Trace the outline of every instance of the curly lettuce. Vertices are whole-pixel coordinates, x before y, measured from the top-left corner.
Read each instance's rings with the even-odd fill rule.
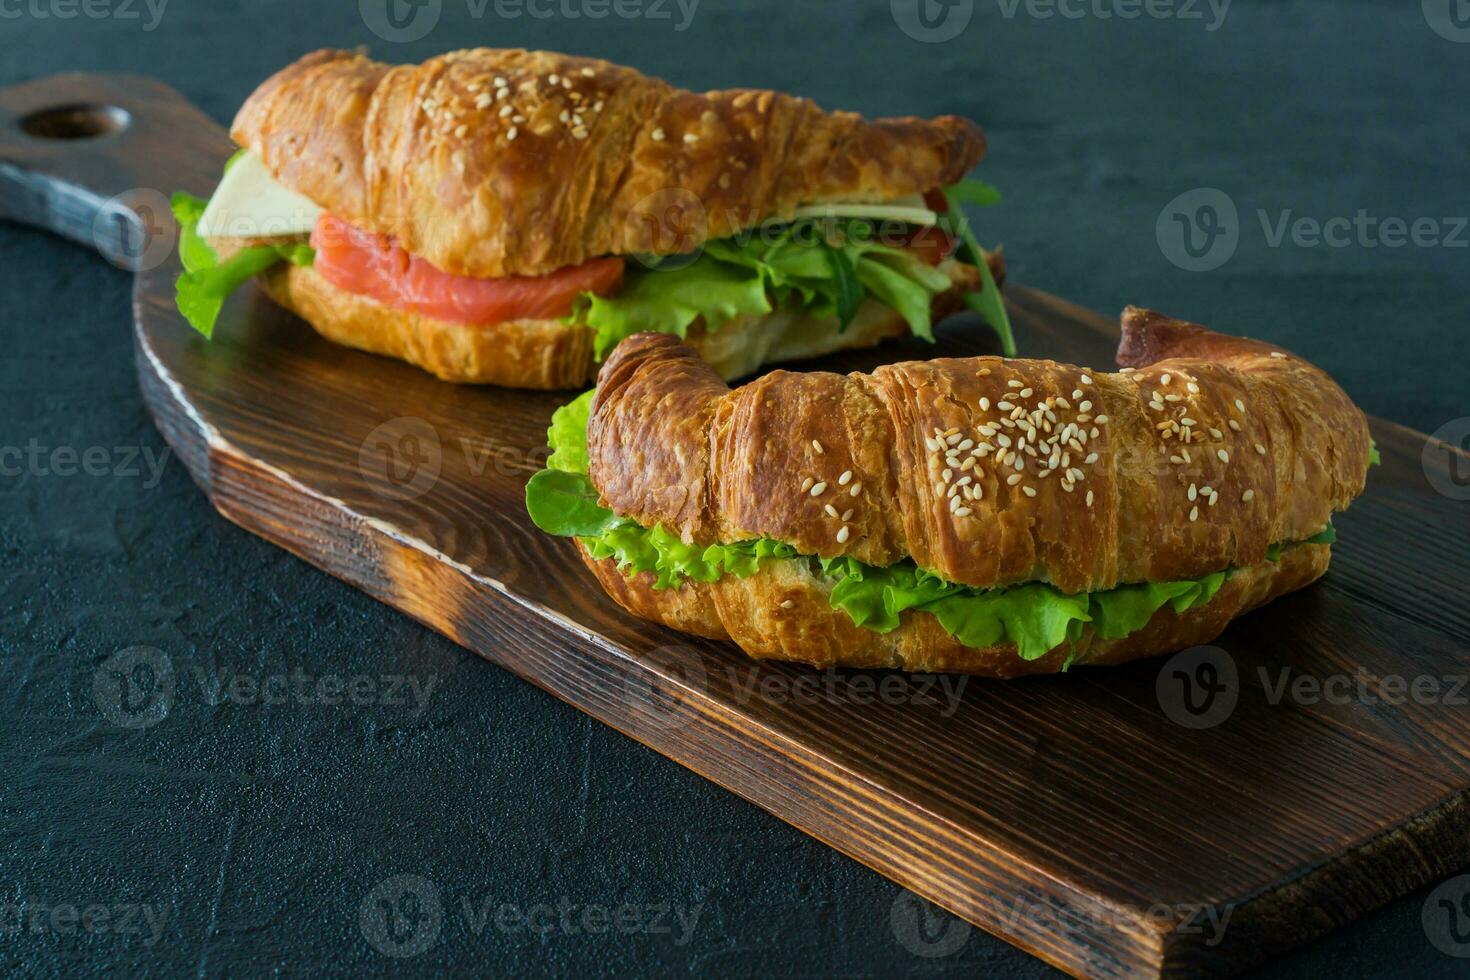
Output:
[[[879,568],[848,557],[825,559],[799,554],[793,546],[767,538],[705,546],[686,543],[677,534],[659,525],[649,529],[602,506],[587,474],[586,427],[594,392],[590,391],[556,411],[547,434],[552,451],[547,467],[527,483],[526,504],[534,523],[548,534],[578,538],[595,559],[613,559],[625,574],[651,573],[657,589],[677,588],[687,580],[711,583],[727,573],[743,578],[756,573],[765,560],[804,560],[832,582],[829,605],[846,613],[855,625],[885,634],[899,627],[904,611],[929,612],[949,634],[968,647],[983,647],[1012,642],[1023,659],[1033,660],[1065,644],[1076,644],[1086,624],[1102,639],[1120,639],[1143,628],[1166,603],[1181,614],[1211,601],[1236,570],[1227,568],[1195,579],[1126,584],[1090,593],[1066,593],[1047,583],[1030,583],[995,589],[981,589],[952,583],[908,560]],[[1331,543],[1336,537],[1331,525],[1303,543]],[[1272,545],[1268,558],[1279,561],[1281,546]]]

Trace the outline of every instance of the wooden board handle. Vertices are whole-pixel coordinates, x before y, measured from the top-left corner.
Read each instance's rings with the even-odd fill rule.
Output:
[[[136,272],[159,266],[173,252],[177,232],[168,210],[169,194],[182,189],[205,197],[216,185],[223,162],[234,149],[226,131],[171,88],[153,80],[133,75],[67,73],[0,89],[0,218],[29,223],[95,248],[116,265]]]

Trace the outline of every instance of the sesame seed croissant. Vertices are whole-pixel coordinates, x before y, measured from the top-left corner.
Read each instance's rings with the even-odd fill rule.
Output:
[[[1365,416],[1323,370],[1263,342],[1229,336],[1131,307],[1123,315],[1119,374],[1048,361],[978,357],[887,365],[870,374],[773,372],[734,391],[674,337],[644,333],[623,343],[603,367],[588,426],[588,475],[607,508],[648,528],[660,524],[689,542],[708,543],[770,538],[817,557],[847,556],[875,567],[909,559],[951,583],[987,589],[1029,582],[1049,582],[1065,593],[1095,592],[1123,584],[1186,579],[1267,562],[1270,545],[1308,540],[1364,489],[1370,442]]]
[[[408,251],[449,273],[478,277],[546,274],[602,255],[673,254],[775,218],[789,218],[798,204],[832,201],[886,201],[950,184],[962,178],[985,153],[981,129],[958,117],[865,120],[849,112],[823,112],[812,101],[770,91],[738,90],[693,94],[610,62],[546,52],[478,49],[446,54],[416,66],[389,66],[349,52],[323,50],[307,56],[267,80],[242,107],[231,128],[235,141],[255,151],[278,181],[357,227],[393,237]]]

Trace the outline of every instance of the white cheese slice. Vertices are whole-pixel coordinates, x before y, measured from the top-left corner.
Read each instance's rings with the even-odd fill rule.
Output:
[[[246,152],[230,166],[210,200],[199,222],[198,231],[202,236],[212,239],[257,239],[310,234],[323,210],[309,199],[284,187],[271,175],[257,155]]]

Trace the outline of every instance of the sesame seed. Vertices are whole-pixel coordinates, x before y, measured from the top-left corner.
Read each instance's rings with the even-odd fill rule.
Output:
[[[966,451],[974,447],[975,443],[973,439],[966,438],[956,447],[957,451]]]
[[[1021,482],[1021,474],[1017,473],[1012,473],[1010,476],[1006,477],[1006,485],[1012,487]]]
[[[655,141],[663,141],[666,137],[665,131],[661,128],[655,128],[650,137]]]
[[[1093,379],[1087,374],[1082,374],[1080,378],[1081,383],[1085,385],[1089,385],[1093,384]]]
[[[1288,356],[1284,353],[1279,351],[1274,351],[1269,355],[1273,358],[1280,359],[1284,359]]]
[[[853,497],[858,496],[861,490],[861,483],[854,483],[849,490],[849,495]]]
[[[1183,426],[1194,426],[1198,424],[1193,418],[1185,417],[1180,420],[1180,424]]]
[[[948,445],[955,446],[959,443],[962,437],[958,431],[951,431],[946,437]]]
[[[789,609],[793,608],[795,604],[793,600],[788,599],[782,601],[779,606],[783,609]]]
[[[1191,523],[1197,521],[1198,515],[1198,507],[1192,507],[1189,513],[1189,519]]]
[[[942,446],[936,440],[931,437],[926,437],[925,444],[926,448],[931,452],[939,452]]]
[[[1003,411],[1012,411],[1015,407],[1012,403],[1003,400],[997,404],[997,408]]]
[[[1211,426],[1208,430],[1212,438],[1217,439],[1223,438],[1223,433],[1218,429]]]
[[[813,497],[820,496],[825,490],[828,485],[824,482],[817,482],[811,489],[809,494]]]
[[[1266,455],[1266,449],[1263,444],[1256,443],[1254,447],[1258,454],[1262,455]]]
[[[829,503],[824,506],[824,510],[830,517],[836,518],[839,516],[837,510]]]
[[[961,501],[959,497],[954,496],[953,491],[949,496],[949,503],[948,508],[951,513],[954,513],[961,505]]]
[[[1218,500],[1219,495],[1217,491],[1211,490],[1209,497],[1209,506],[1213,507]]]
[[[991,369],[988,367],[982,367],[977,374],[980,376],[989,376],[991,373]]]
[[[1176,465],[1183,465],[1185,461],[1183,458],[1177,455],[1172,455],[1168,458],[1170,462]]]
[[[685,133],[683,136],[683,142],[687,144],[695,144],[699,139],[699,135],[692,133]]]
[[[582,76],[592,78],[595,74],[594,69],[590,67],[585,67],[581,69]]]
[[[990,407],[990,400],[986,397],[980,397],[978,404],[982,411],[988,411]]]
[[[1248,489],[1243,492],[1241,499],[1244,502],[1250,502],[1254,497],[1254,489]]]
[[[1165,430],[1171,430],[1175,423],[1171,420],[1166,420],[1155,425],[1156,431]]]
[[[1216,454],[1219,459],[1223,462],[1229,462],[1229,455],[1227,451],[1223,449],[1219,449]]]
[[[943,471],[942,476],[945,483],[949,483],[953,476],[953,470],[948,468]]]
[[[583,127],[575,127],[572,132],[574,139],[581,140],[585,140],[589,134],[587,129]]]
[[[1015,379],[1009,379],[1006,384],[1010,387],[1019,389],[1023,386],[1023,382],[1019,380]]]
[[[1088,490],[1086,497],[1086,506],[1090,508],[1093,504],[1094,498],[1094,493],[1092,490]]]
[[[1056,396],[1055,401],[1055,405],[1062,408],[1071,408],[1071,405],[1065,397],[1060,396]]]
[[[1187,448],[1181,447],[1180,452],[1185,462],[1188,463],[1192,461],[1191,457]]]
[[[1172,393],[1163,397],[1166,402],[1175,403],[1182,400],[1182,396]]]
[[[956,517],[966,517],[971,516],[972,512],[971,508],[962,506],[957,508],[954,513]]]
[[[1197,384],[1193,382],[1189,382],[1186,387],[1189,392],[1194,394],[1198,394],[1200,390]]]
[[[1095,420],[1099,425],[1104,425],[1108,423],[1109,417],[1105,414],[1099,414]],[[1095,437],[1097,435],[1097,431],[1095,428],[1092,433]]]
[[[1078,406],[1078,410],[1083,413],[1090,412],[1093,406],[1091,400],[1083,400]]]
[[[1165,373],[1160,376],[1159,383],[1162,385],[1168,385],[1171,379],[1171,375],[1169,373]]]
[[[502,76],[496,76],[493,80],[495,87],[504,87],[508,85],[507,80]]]
[[[1230,429],[1236,432],[1242,431],[1242,428],[1236,420],[1232,418],[1227,423]]]
[[[454,135],[458,138],[464,138],[468,132],[468,126],[464,124],[460,124],[454,131]]]
[[[836,539],[838,543],[845,543],[848,539],[850,535],[850,530],[849,526],[845,525],[836,533]]]
[[[824,454],[824,449],[820,441],[813,439],[811,445],[814,451],[819,454]]]
[[[1197,500],[1197,489],[1196,485],[1192,483],[1189,487],[1187,493],[1187,498],[1191,501]]]
[[[518,134],[518,128],[515,126],[511,126],[506,135],[507,140],[511,141],[515,140]]]
[[[1037,494],[1036,488],[1026,486],[1021,489],[1026,496],[1034,498]]]
[[[508,104],[499,109],[498,116],[502,118],[510,116],[514,110],[513,106]]]
[[[1033,393],[1033,388],[1027,387],[1022,389],[1019,393],[1021,398],[1028,398],[1032,397]]]
[[[806,477],[801,485],[801,492],[805,493],[809,491],[815,482],[815,480],[811,477]]]
[[[839,476],[838,481],[839,486],[847,486],[852,477],[852,473],[850,469],[846,470]]]
[[[474,104],[475,108],[480,109],[486,108],[493,103],[494,99],[489,93],[481,93],[476,98]]]
[[[843,512],[840,519],[845,522],[850,520],[854,512],[853,508],[849,508]]]
[[[943,482],[936,482],[933,487],[934,492],[936,496],[945,496],[945,486]]]
[[[1236,399],[1234,402],[1235,407],[1241,412],[1244,413],[1245,411],[1245,405],[1241,399]]]

